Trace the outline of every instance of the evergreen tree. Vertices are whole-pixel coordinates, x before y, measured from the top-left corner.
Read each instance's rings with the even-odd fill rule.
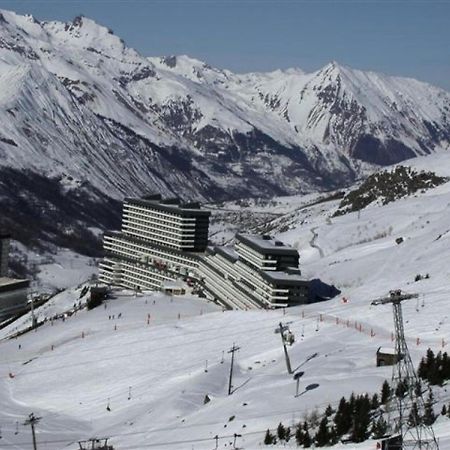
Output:
[[[286,434],[286,430],[282,423],[280,422],[277,428],[277,436],[280,441],[281,441],[285,440]]]
[[[336,429],[336,433],[340,436],[344,435],[349,431],[352,424],[352,421],[350,405],[346,400],[345,397],[342,397],[339,403],[338,409],[334,418],[334,421]]]
[[[391,389],[388,381],[386,379],[383,383],[381,393],[381,403],[384,405],[388,402],[391,395]]]
[[[442,416],[446,416],[447,414],[447,408],[445,404],[444,404],[442,408],[441,413]]]
[[[304,442],[304,432],[302,426],[299,424],[297,427],[295,435],[295,438],[297,446],[303,446]]]
[[[352,393],[348,402],[350,411],[353,411],[355,407],[355,395],[352,391]]]
[[[329,404],[325,410],[325,415],[326,417],[330,417],[333,413],[333,410],[331,405]]]
[[[404,397],[408,391],[408,382],[404,379],[399,381],[396,389],[395,394],[398,397]]]
[[[419,379],[416,383],[414,390],[417,397],[422,395],[422,384],[420,380]]]
[[[285,441],[288,442],[290,441],[291,435],[291,429],[290,427],[286,427],[285,432]]]
[[[271,433],[269,429],[267,429],[264,440],[264,444],[266,445],[270,445],[274,444],[274,437]]]
[[[321,447],[327,445],[329,442],[329,435],[327,423],[327,418],[325,417],[320,421],[319,425],[318,430],[315,436],[315,441],[317,445],[317,446]]]
[[[425,368],[425,375],[424,379],[428,380],[431,384],[431,379],[434,379],[436,375],[436,364],[434,352],[429,348],[427,351],[426,355]]]
[[[434,352],[429,348],[427,349],[426,358],[426,367],[429,368],[435,364],[435,357]]]
[[[418,411],[417,404],[414,402],[411,409],[408,419],[408,424],[410,427],[414,427],[420,424],[420,419]]]
[[[431,385],[442,385],[443,381],[442,372],[442,354],[443,353],[439,352],[438,353],[434,359],[434,362],[430,367],[428,371],[428,375],[427,379]]]
[[[448,356],[447,352],[444,352],[442,356],[442,372],[443,380],[447,380],[450,379],[450,359]]]
[[[423,421],[425,425],[431,425],[435,422],[436,418],[433,407],[434,400],[433,395],[431,390],[430,388],[429,394],[425,403],[424,408],[424,414]]]
[[[384,437],[386,435],[388,427],[387,423],[381,415],[373,424],[372,429],[371,431],[374,438],[377,439]]]
[[[307,429],[304,433],[303,443],[303,447],[305,448],[309,448],[311,446],[312,440],[311,438],[308,430]]]
[[[337,436],[336,428],[333,426],[332,426],[329,431],[329,439],[330,445],[334,445],[338,442],[339,438],[338,434]]]
[[[423,379],[427,379],[428,377],[428,369],[426,359],[423,357],[420,362],[418,367],[417,374],[419,378]]]
[[[319,420],[320,418],[317,409],[315,409],[310,413],[309,418],[309,424],[312,426],[310,427],[315,427],[319,425]]]
[[[379,402],[378,394],[375,393],[372,397],[371,402],[371,409],[374,410],[378,409],[380,405],[380,400]]]
[[[361,442],[367,439],[368,433],[368,428],[370,424],[370,402],[369,398],[366,394],[365,396],[359,396],[355,399],[354,403],[353,418],[353,423],[351,437],[352,441],[357,442]]]

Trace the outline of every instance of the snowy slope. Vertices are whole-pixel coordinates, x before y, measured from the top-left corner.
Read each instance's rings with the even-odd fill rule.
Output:
[[[278,209],[287,213],[275,219],[275,225],[290,228],[277,237],[300,248],[302,273],[334,284],[343,292],[333,300],[282,311],[221,311],[203,300],[189,297],[170,299],[159,294],[139,296],[121,296],[92,311],[81,311],[64,321],[48,322],[33,333],[11,340],[1,339],[0,420],[5,448],[31,448],[29,431],[20,425],[20,434],[14,435],[15,424],[32,411],[43,418],[38,427],[38,439],[48,449],[76,449],[78,439],[108,436],[118,449],[168,448],[173,449],[210,449],[215,447],[214,436],[219,435],[219,449],[229,448],[235,433],[240,434],[237,443],[243,449],[260,449],[266,428],[275,428],[280,421],[289,426],[316,409],[321,412],[328,403],[336,404],[342,395],[378,392],[383,379],[390,378],[391,367],[375,367],[375,352],[379,346],[391,346],[392,319],[390,306],[370,306],[371,300],[395,288],[420,293],[420,298],[404,304],[405,331],[413,359],[417,363],[428,347],[447,350],[450,339],[448,265],[450,182],[428,191],[383,206],[373,205],[358,213],[331,218],[339,201],[322,202],[308,207],[313,199],[293,199],[294,210],[289,210],[286,198],[281,199]],[[301,391],[314,382],[320,386],[295,398],[295,383],[286,370],[279,334],[273,332],[280,321],[288,321],[297,341],[289,350],[293,366],[305,372],[300,382]],[[80,290],[73,289],[57,296],[37,313],[41,319],[59,314],[78,302]],[[434,170],[440,175],[450,176],[449,155],[442,154],[411,160],[416,169]],[[442,449],[450,449],[450,420],[440,417],[435,427]],[[226,352],[234,343],[238,345],[233,395],[227,396],[230,355]],[[437,414],[450,400],[450,394],[443,389],[435,391]],[[25,325],[28,317],[0,332],[0,339]],[[335,448],[373,449],[376,443],[369,441],[358,445],[346,444]],[[429,279],[414,282],[416,275],[429,273]],[[395,241],[398,236],[405,239],[399,246]],[[204,405],[206,393],[212,400]]]

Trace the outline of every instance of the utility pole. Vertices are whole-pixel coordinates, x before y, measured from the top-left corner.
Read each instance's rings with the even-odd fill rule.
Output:
[[[25,426],[29,425],[31,426],[33,443],[33,449],[36,450],[37,450],[37,446],[35,432],[35,425],[39,422],[41,418],[39,417],[35,417],[33,413],[30,413],[28,418],[24,423]]]
[[[235,344],[234,342],[232,348],[227,352],[230,353],[231,353],[231,361],[229,378],[228,395],[231,395],[232,393],[232,378],[233,374],[234,358],[234,353],[240,348],[235,346]]]
[[[31,311],[32,325],[32,329],[36,328],[37,322],[34,312],[34,294],[32,291],[31,296]]]
[[[394,408],[389,408],[389,413],[394,416],[389,418],[388,423],[393,424],[392,431],[398,436],[392,436],[392,445],[388,438],[386,449],[410,448],[432,450],[439,450],[439,446],[431,426],[425,425],[422,419],[424,412],[424,401],[419,380],[416,374],[405,338],[401,302],[413,298],[418,298],[418,294],[410,294],[404,293],[400,290],[392,290],[388,297],[380,298],[372,301],[372,305],[392,304],[393,308],[395,335],[395,350],[397,361],[393,368],[391,392],[393,396],[390,401]]]
[[[236,440],[238,437],[242,437],[242,435],[240,434],[234,433],[233,449],[237,449],[236,446]]]
[[[295,397],[298,397],[299,395],[299,380],[304,374],[304,372],[302,371],[299,372],[294,374],[294,380],[296,380],[296,392]]]
[[[282,323],[280,321],[279,326],[279,328],[282,341],[282,345],[283,345],[286,363],[288,373],[291,374],[293,373],[291,366],[290,360],[287,349],[286,344],[285,338],[283,332],[284,328]]]

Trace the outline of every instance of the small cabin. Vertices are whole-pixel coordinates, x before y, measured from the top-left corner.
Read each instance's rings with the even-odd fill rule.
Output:
[[[395,349],[391,348],[383,347],[379,347],[376,353],[376,365],[377,367],[384,366],[391,366],[397,363],[399,359]]]
[[[95,286],[91,286],[90,289],[90,295],[91,301],[101,301],[107,298],[108,292],[108,287],[105,285],[98,285],[98,284]]]
[[[166,282],[162,285],[161,290],[165,293],[169,295],[184,295],[186,292],[184,284],[180,282],[172,281],[174,282]]]

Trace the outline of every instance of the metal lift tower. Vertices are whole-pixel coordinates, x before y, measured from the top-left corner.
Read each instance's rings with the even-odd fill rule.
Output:
[[[389,417],[393,435],[383,443],[386,450],[399,449],[439,450],[439,446],[431,426],[423,424],[424,408],[424,401],[421,387],[412,362],[405,338],[404,331],[401,302],[414,298],[418,298],[418,294],[410,294],[404,293],[400,290],[390,291],[389,296],[372,301],[372,305],[393,304],[395,335],[395,350],[397,357],[397,363],[393,366],[392,384],[391,388],[392,395],[389,410]]]

